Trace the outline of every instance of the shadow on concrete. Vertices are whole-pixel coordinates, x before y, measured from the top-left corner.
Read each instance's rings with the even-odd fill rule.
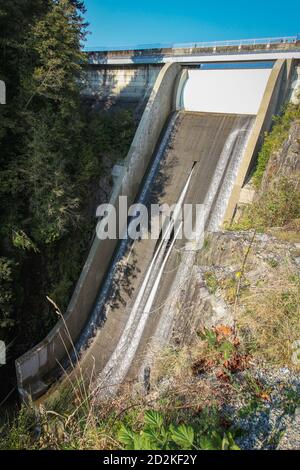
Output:
[[[132,109],[137,120],[139,120],[144,110],[156,79],[162,66],[149,64],[135,65],[136,64],[121,65],[97,64],[93,65],[89,64],[87,67],[87,77],[84,81],[83,86],[83,94],[89,102],[91,107],[97,110],[105,110],[107,111],[116,107],[120,109]]]
[[[138,260],[136,254],[136,252],[133,248],[130,252],[130,262],[127,258],[127,253],[116,265],[115,274],[112,280],[111,285],[111,293],[107,300],[112,310],[118,309],[122,306],[125,307],[128,301],[132,296],[134,292],[133,280],[137,278],[138,274],[142,271],[138,267]],[[129,244],[132,245],[132,242]]]

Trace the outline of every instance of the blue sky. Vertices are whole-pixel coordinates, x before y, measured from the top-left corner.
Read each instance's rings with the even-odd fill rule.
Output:
[[[209,1],[193,0],[152,0],[148,1],[128,0],[85,0],[87,11],[87,19],[90,24],[86,46],[103,46],[132,45],[152,43],[174,43],[262,37],[300,34],[300,0],[290,0],[286,2],[274,0],[223,1],[213,0]]]

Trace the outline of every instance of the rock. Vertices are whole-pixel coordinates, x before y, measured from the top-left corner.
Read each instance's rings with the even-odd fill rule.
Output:
[[[291,125],[289,136],[285,141],[280,150],[273,154],[269,160],[263,178],[260,193],[265,192],[272,183],[273,185],[274,178],[285,176],[288,177],[294,177],[295,173],[300,172],[300,123],[295,120]]]
[[[294,419],[292,421],[287,427],[284,432],[280,440],[279,444],[277,448],[279,450],[300,450],[300,407],[297,407],[294,415]]]

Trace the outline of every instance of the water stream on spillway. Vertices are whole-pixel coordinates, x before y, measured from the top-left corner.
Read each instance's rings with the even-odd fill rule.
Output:
[[[227,206],[237,175],[253,126],[255,118],[254,116],[249,116],[249,117],[242,127],[238,130],[233,131],[230,137],[224,147],[220,160],[224,160],[221,166],[224,170],[219,170],[222,174],[222,183],[219,185],[219,189],[208,220],[207,231],[217,231],[225,215]],[[229,159],[228,155],[232,156]]]
[[[115,393],[118,387],[124,380],[132,363],[139,345],[157,293],[164,271],[165,266],[172,251],[176,238],[176,232],[170,243],[170,232],[174,227],[177,220],[178,214],[174,213],[166,232],[159,244],[137,295],[124,331],[112,355],[97,380],[99,390],[105,390],[105,395]],[[237,126],[228,136],[215,169],[214,174],[204,201],[204,217],[206,229],[213,220],[213,225],[216,229],[222,221],[235,179],[254,121],[254,116],[249,116],[248,120],[243,119],[243,124],[238,121]],[[195,170],[193,166],[177,202],[177,207],[181,207],[184,202],[187,193]],[[165,336],[170,318],[162,315],[159,322],[158,335]],[[186,253],[185,265],[190,267],[193,263],[195,252]],[[176,230],[181,230],[181,222]]]
[[[243,124],[237,129],[230,134],[225,143],[217,165],[214,174],[212,181],[206,195],[204,202],[204,213],[206,230],[211,231],[218,230],[225,214],[230,195],[233,188],[237,173],[253,127],[255,118],[254,116],[249,116],[248,120],[243,120]],[[143,381],[146,368],[150,367],[153,359],[153,352],[167,343],[170,337],[178,300],[177,296],[172,295],[173,292],[179,293],[188,281],[191,271],[191,266],[194,266],[196,251],[183,251],[181,263],[170,289],[170,297],[166,299],[154,334],[149,345],[149,349],[144,358],[140,367],[138,375],[141,382]]]
[[[103,377],[105,378],[105,382],[109,381],[110,383],[117,384],[121,382],[125,376],[130,366],[139,344],[144,329],[162,277],[164,268],[172,249],[178,233],[181,228],[182,220],[177,224],[180,215],[180,211],[186,195],[192,175],[194,170],[192,170],[177,202],[175,210],[173,215],[170,219],[151,263],[147,270],[146,274],[131,311],[127,324],[118,344],[108,362],[100,375],[99,382],[100,388],[103,384]],[[173,237],[170,236],[175,227],[175,232]],[[105,393],[110,391],[106,389]]]

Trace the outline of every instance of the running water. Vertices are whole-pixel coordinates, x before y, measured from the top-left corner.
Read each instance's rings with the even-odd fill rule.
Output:
[[[216,172],[222,174],[223,181],[219,187],[217,196],[209,217],[207,228],[208,231],[216,231],[219,229],[224,217],[237,174],[254,124],[255,116],[249,116],[245,124],[240,128],[232,132],[224,147]],[[212,188],[209,192],[213,194],[215,192]]]
[[[159,244],[153,259],[148,269],[133,306],[126,326],[117,346],[108,362],[104,368],[98,380],[99,388],[105,389],[105,394],[114,393],[116,385],[122,383],[131,365],[138,347],[147,321],[162,277],[164,268],[169,257],[178,234],[181,229],[182,221],[179,222],[174,236],[169,244],[172,231],[179,219],[181,210],[193,173],[193,168],[177,202],[172,218],[168,221],[168,225],[166,229],[163,233],[163,237]]]

